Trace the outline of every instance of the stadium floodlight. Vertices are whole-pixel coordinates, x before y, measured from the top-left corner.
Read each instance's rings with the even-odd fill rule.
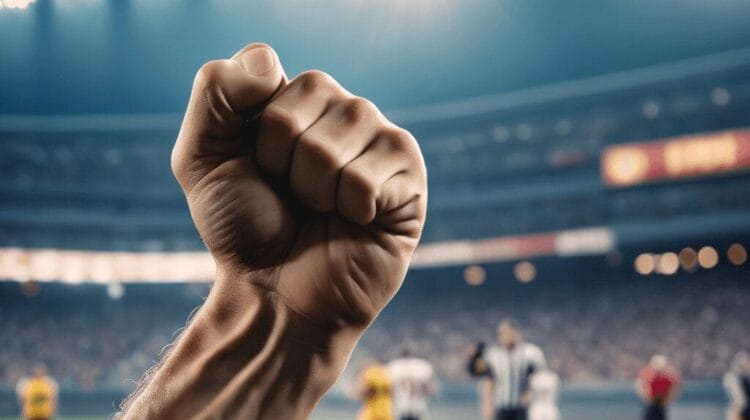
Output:
[[[6,8],[11,9],[17,9],[21,10],[25,9],[35,1],[33,0],[0,0],[0,9]]]

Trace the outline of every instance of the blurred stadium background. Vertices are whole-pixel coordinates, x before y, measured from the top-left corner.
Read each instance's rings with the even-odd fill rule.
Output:
[[[746,247],[750,244],[750,4],[745,0],[619,1],[476,0],[350,1],[283,0],[258,4],[236,1],[0,0],[0,279],[0,379],[0,418],[17,416],[14,385],[36,362],[43,362],[62,385],[60,411],[64,416],[108,416],[209,291],[212,269],[169,168],[169,155],[194,72],[203,61],[230,55],[249,41],[263,40],[276,47],[290,77],[310,67],[326,70],[357,94],[371,98],[390,118],[412,130],[422,145],[430,175],[430,209],[423,240],[403,289],[368,332],[353,355],[352,366],[371,355],[388,360],[407,344],[435,364],[442,384],[433,418],[475,418],[477,411],[475,383],[464,372],[466,358],[476,340],[492,341],[495,322],[506,315],[519,319],[529,339],[539,344],[564,382],[561,404],[564,419],[634,419],[640,407],[632,384],[640,366],[656,351],[671,356],[687,380],[674,419],[721,419],[726,402],[720,380],[737,350],[750,350],[750,285]],[[357,404],[345,398],[342,385],[354,374],[350,368],[315,414],[318,419],[353,418]]]

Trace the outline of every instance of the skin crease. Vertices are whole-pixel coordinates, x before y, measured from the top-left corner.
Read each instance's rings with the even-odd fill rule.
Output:
[[[347,92],[331,77],[319,71],[305,72],[289,82],[275,53],[268,45],[250,44],[229,59],[205,63],[196,76],[190,100],[172,156],[172,168],[186,196],[194,223],[217,264],[217,278],[209,297],[162,362],[146,374],[140,386],[122,407],[121,418],[206,418],[289,419],[306,418],[327,389],[337,380],[361,334],[399,289],[420,236],[426,213],[426,169],[417,143],[408,132],[390,123],[371,102]]]

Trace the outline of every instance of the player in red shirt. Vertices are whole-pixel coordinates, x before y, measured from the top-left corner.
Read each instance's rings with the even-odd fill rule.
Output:
[[[648,364],[640,370],[636,386],[639,396],[643,399],[646,404],[643,416],[644,420],[667,420],[667,407],[671,403],[678,393],[680,386],[680,375],[676,368],[670,365],[669,361],[666,356],[657,354],[653,356]]]

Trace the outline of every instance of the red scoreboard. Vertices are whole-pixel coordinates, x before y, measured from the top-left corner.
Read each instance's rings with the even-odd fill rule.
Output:
[[[649,142],[624,144],[607,147],[602,153],[600,170],[603,182],[608,186],[620,187],[662,180],[688,178],[750,169],[750,130],[733,130],[720,132],[672,138]]]

